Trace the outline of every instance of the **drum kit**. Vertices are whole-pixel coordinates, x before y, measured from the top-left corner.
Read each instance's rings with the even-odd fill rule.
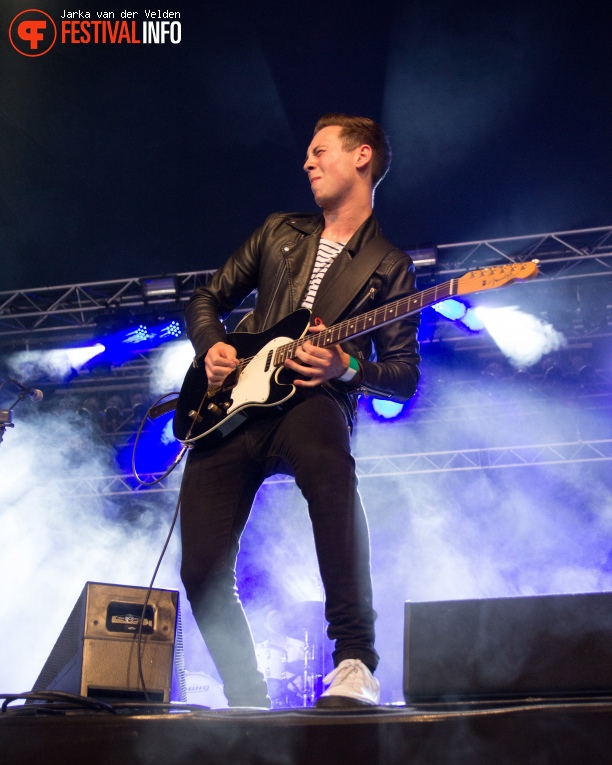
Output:
[[[322,679],[325,674],[325,666],[327,637],[323,603],[319,601],[300,602],[282,612],[271,609],[267,611],[264,622],[267,639],[254,645],[258,666],[265,677],[273,709],[311,707],[322,692]],[[214,709],[222,709],[228,706],[221,683],[204,672],[185,671],[186,702]]]
[[[306,601],[298,604],[287,613],[281,614],[277,611],[270,611],[266,618],[267,640],[256,644],[255,649],[259,668],[266,679],[273,709],[307,707],[312,706],[321,693],[325,662],[325,625],[323,603],[319,601]]]

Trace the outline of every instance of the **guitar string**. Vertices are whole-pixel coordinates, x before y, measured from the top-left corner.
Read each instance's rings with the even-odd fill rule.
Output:
[[[393,314],[386,322],[390,323],[395,319],[407,314],[407,310],[410,306],[410,302],[420,303],[419,307],[412,310],[416,311],[423,308],[423,297],[433,295],[434,301],[438,299],[438,292],[442,292],[443,287],[449,287],[447,296],[452,294],[452,284],[455,280],[450,281],[427,289],[413,295],[398,299],[398,300],[372,310],[352,319],[345,320],[323,331],[318,335],[307,335],[284,345],[274,351],[275,360],[280,351],[291,349],[291,355],[285,354],[285,358],[294,358],[296,350],[309,340],[317,347],[336,344],[343,341],[346,337],[330,342],[323,342],[325,336],[331,336],[344,330],[352,324],[356,326],[363,321],[363,329],[371,318],[374,323],[370,330],[384,323],[387,318],[385,314],[393,309]],[[242,371],[256,356],[241,358],[233,371]],[[383,313],[383,319],[379,321],[376,314]],[[396,312],[402,307],[402,314],[398,317]]]
[[[295,350],[309,340],[318,347],[335,344],[342,341],[340,339],[332,342],[322,343],[325,336],[332,336],[347,328],[352,324],[356,325],[363,322],[364,330],[369,319],[374,321],[372,329],[382,323],[390,309],[394,311],[388,323],[397,318],[397,311],[402,307],[402,316],[406,314],[411,302],[420,303],[420,307],[413,310],[420,310],[423,306],[423,299],[427,296],[428,300],[431,295],[435,301],[439,296],[438,292],[442,293],[444,287],[448,288],[448,295],[452,294],[452,284],[455,280],[450,281],[427,289],[415,295],[407,296],[398,300],[372,310],[352,319],[348,319],[322,331],[320,335],[308,335],[286,344],[275,350],[274,356],[286,349],[291,349],[293,358]],[[236,370],[241,370],[256,357],[250,356],[239,360]],[[383,312],[383,321],[377,321],[377,314]]]
[[[317,347],[337,344],[350,337],[372,330],[377,327],[419,311],[425,307],[442,299],[446,299],[454,294],[454,287],[467,278],[485,277],[489,278],[499,272],[503,273],[506,266],[484,268],[479,272],[470,272],[462,277],[434,286],[384,305],[352,319],[347,319],[327,329],[316,335],[308,335],[298,339],[276,349],[274,357],[276,363],[279,359],[282,351],[285,358],[294,358],[296,350],[309,340]],[[353,325],[357,327],[363,321],[363,329],[340,337],[341,333]],[[517,264],[512,264],[509,271],[514,272]],[[372,319],[372,325],[367,328],[367,322]],[[520,268],[524,268],[529,264],[523,263]],[[332,340],[337,332],[338,340]],[[391,309],[392,313],[388,319],[387,314]],[[410,302],[415,304],[410,311]],[[401,307],[401,316],[396,315]],[[382,320],[378,317],[382,311]]]
[[[434,286],[379,307],[354,318],[345,320],[329,328],[316,335],[307,335],[284,345],[274,350],[274,361],[282,351],[285,358],[294,358],[298,348],[303,346],[308,339],[317,347],[333,345],[346,340],[347,336],[340,338],[341,332],[353,325],[363,322],[363,327],[365,331],[367,321],[372,320],[371,330],[386,323],[391,323],[396,319],[409,315],[410,302],[419,303],[419,307],[414,307],[411,312],[416,312],[425,307],[424,302],[429,304],[440,299],[445,299],[453,294],[453,285],[467,276],[478,276],[477,272],[471,272],[458,279],[452,279],[447,282]],[[242,371],[257,355],[238,360],[236,371]],[[503,272],[504,266],[499,267],[491,267],[481,272],[481,276],[492,276],[497,269]],[[386,315],[391,308],[394,313],[388,320]],[[339,340],[330,340],[325,338],[333,337],[336,332]],[[397,311],[402,307],[402,314],[398,318]],[[379,320],[377,315],[382,312],[383,318]]]
[[[362,331],[367,329],[371,330],[385,323],[392,323],[393,321],[409,314],[410,304],[415,303],[412,312],[422,310],[425,297],[429,303],[429,298],[432,294],[434,301],[444,292],[442,288],[449,288],[447,296],[451,294],[452,279],[451,281],[409,296],[404,297],[385,305],[376,308],[357,317],[347,319],[314,335],[307,335],[278,348],[275,352],[275,358],[283,352],[285,357],[293,358],[296,350],[309,340],[317,347],[333,345],[346,340],[348,336],[355,336],[349,331],[362,325]],[[334,335],[338,336],[338,340],[333,340]]]

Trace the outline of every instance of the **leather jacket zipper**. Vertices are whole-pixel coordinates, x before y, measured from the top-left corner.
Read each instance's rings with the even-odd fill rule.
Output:
[[[286,254],[305,236],[301,235],[299,239],[285,244],[281,247],[283,262],[283,268],[279,269],[278,277],[274,286],[272,293],[264,319],[264,326],[265,328],[268,324],[269,317],[282,281],[283,275],[287,268],[286,261]]]
[[[377,292],[377,287],[371,286],[367,294],[363,298],[355,307],[351,309],[351,313],[353,317],[369,300],[373,300]]]
[[[279,269],[278,275],[271,297],[269,301],[267,310],[264,318],[263,327],[267,327],[270,314],[273,306],[274,306],[276,297],[279,290],[283,275],[284,269]]]

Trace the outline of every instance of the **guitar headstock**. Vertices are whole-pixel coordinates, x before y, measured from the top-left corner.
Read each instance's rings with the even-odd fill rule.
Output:
[[[537,260],[531,262],[508,264],[489,267],[469,272],[457,280],[457,295],[467,294],[501,287],[519,281],[524,281],[534,278],[539,272]]]

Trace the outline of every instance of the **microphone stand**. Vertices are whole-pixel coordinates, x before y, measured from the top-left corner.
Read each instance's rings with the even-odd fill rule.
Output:
[[[0,412],[0,444],[2,444],[5,432],[7,427],[14,427],[12,420],[12,412],[9,408],[9,410],[2,409]]]
[[[5,432],[7,427],[14,428],[13,417],[13,410],[17,404],[24,400],[29,395],[27,389],[20,389],[20,393],[9,409],[0,409],[0,444],[2,444]],[[5,379],[0,385],[0,390],[9,382],[14,382],[9,379]]]

